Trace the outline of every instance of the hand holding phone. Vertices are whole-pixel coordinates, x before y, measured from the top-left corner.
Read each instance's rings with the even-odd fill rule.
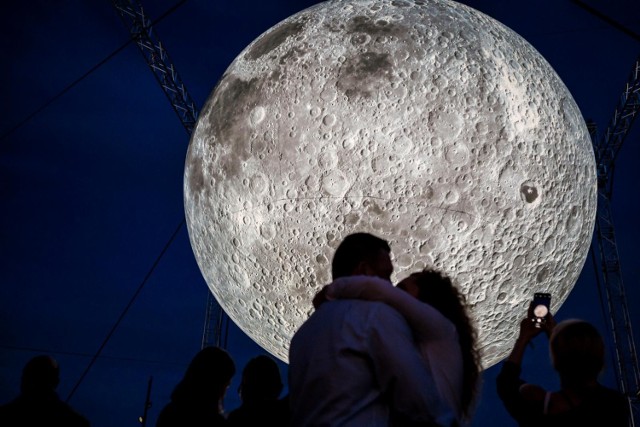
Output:
[[[544,323],[545,323],[547,314],[549,313],[550,302],[551,298],[551,294],[547,293],[535,293],[532,306],[533,306],[533,316],[532,321],[536,322],[534,327],[541,328]]]

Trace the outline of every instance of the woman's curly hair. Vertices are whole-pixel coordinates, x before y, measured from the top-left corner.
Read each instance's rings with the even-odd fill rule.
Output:
[[[441,273],[433,270],[426,269],[421,272],[412,274],[418,287],[418,299],[430,305],[436,309],[454,324],[457,330],[463,358],[463,383],[462,406],[465,417],[469,418],[471,414],[479,387],[480,373],[481,369],[480,354],[477,348],[477,336],[475,328],[467,312],[467,305],[464,297],[450,279]]]

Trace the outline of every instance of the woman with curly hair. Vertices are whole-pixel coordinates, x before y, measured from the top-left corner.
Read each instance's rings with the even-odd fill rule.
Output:
[[[388,281],[372,276],[355,276],[339,278],[325,288],[325,299],[363,299],[383,302],[391,306],[404,316],[414,333],[416,341],[423,355],[424,360],[429,366],[440,394],[455,412],[460,425],[466,424],[471,418],[478,389],[481,370],[475,330],[468,315],[464,298],[449,278],[436,271],[426,270],[412,274],[403,280],[395,287]]]

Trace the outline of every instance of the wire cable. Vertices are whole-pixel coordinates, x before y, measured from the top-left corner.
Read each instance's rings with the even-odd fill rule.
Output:
[[[63,351],[39,348],[31,347],[26,347],[6,345],[0,344],[0,348],[8,350],[46,354],[51,354],[89,358],[94,357],[94,354],[75,352]],[[136,358],[121,357],[113,356],[99,356],[100,359],[119,361],[153,364],[161,364],[174,366],[185,367],[184,363]]]
[[[93,355],[92,359],[67,397],[65,402],[69,401],[99,357],[101,353],[139,295],[158,265],[160,261],[183,227],[185,223],[185,219],[183,218],[167,242],[142,281],[126,306],[103,341],[96,353]]]
[[[186,222],[184,216],[167,242],[142,281],[126,306],[103,341],[101,345],[67,397],[66,402],[70,400],[92,367],[95,363],[133,304],[139,295],[158,265],[160,261],[171,245]],[[187,0],[181,0],[162,14],[161,16],[151,23],[152,26],[156,24],[179,8]]]
[[[640,41],[640,34],[636,33],[603,13],[590,6],[581,0],[572,0],[572,2],[616,29],[637,41]]]
[[[99,62],[78,78],[64,88],[57,94],[48,100],[42,105],[11,128],[0,137],[0,141],[5,139],[30,121],[36,116],[68,92],[83,80],[91,74],[109,61],[128,46],[133,41],[130,39],[111,53],[105,58]]]
[[[42,105],[24,118],[6,132],[0,136],[0,142],[4,141],[9,136],[29,122],[40,113],[72,89],[90,75],[112,59],[134,41],[133,39],[129,38],[125,43],[116,49],[79,77],[65,87],[57,94],[48,100]],[[170,8],[152,22],[152,25],[156,25],[186,2],[186,0],[182,0]]]

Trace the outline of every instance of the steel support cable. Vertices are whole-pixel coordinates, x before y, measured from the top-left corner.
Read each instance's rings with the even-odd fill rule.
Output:
[[[141,283],[125,308],[103,341],[101,345],[95,354],[87,367],[69,394],[66,400],[68,402],[73,395],[99,357],[101,353],[137,298],[153,273],[162,258],[171,245],[186,222],[184,216],[181,221],[171,236],[154,262],[152,266]],[[173,12],[186,2],[186,0],[182,0],[165,12],[157,19],[149,24],[150,26],[154,25]],[[128,43],[135,40],[130,39]]]
[[[590,6],[581,0],[571,0],[576,4],[584,9],[588,12],[597,17],[611,26],[637,41],[640,41],[640,34],[636,33],[613,19],[594,8]]]
[[[99,357],[102,352],[135,301],[154,272],[160,261],[167,251],[185,224],[185,220],[184,217],[175,230],[170,238],[166,243],[158,256],[124,309],[110,330],[97,351],[92,358],[89,364],[85,369],[66,399],[67,403],[71,398]]]
[[[73,356],[85,358],[93,358],[95,354],[76,352],[64,351],[40,348],[30,347],[15,346],[0,344],[0,348],[8,350],[46,354]],[[135,358],[111,356],[99,356],[100,359],[129,362],[134,362],[152,364],[160,364],[184,367],[184,363]]]
[[[86,357],[92,357],[91,361],[80,377],[67,397],[66,401],[70,400],[92,367],[100,356],[106,345],[124,318],[155,270],[160,261],[170,246],[185,223],[184,217],[170,238],[163,248],[145,277],[105,338],[96,353],[91,356],[87,354],[68,352],[53,352],[59,354],[65,354]],[[5,139],[26,124],[36,116],[72,89],[78,84],[109,61],[135,40],[130,39],[116,49],[78,78],[65,87],[57,94],[48,100],[41,106],[35,110],[6,132],[0,136],[0,141]],[[187,0],[182,0],[169,9],[151,23],[152,26],[158,23],[175,11],[179,7],[184,4]],[[43,351],[40,349],[3,346],[2,347],[26,351]],[[164,362],[145,361],[138,359],[116,358],[112,357],[103,357],[118,360],[139,361],[143,362],[164,363]]]
[[[126,48],[130,44],[135,40],[129,38],[126,42],[116,49],[79,77],[65,87],[57,94],[48,100],[42,105],[24,118],[11,128],[0,136],[0,142],[4,140],[30,121],[40,113],[72,89],[90,75],[101,67]],[[160,22],[165,18],[176,10],[180,6],[186,2],[186,0],[181,0],[181,1],[169,9],[151,23],[154,25]]]

